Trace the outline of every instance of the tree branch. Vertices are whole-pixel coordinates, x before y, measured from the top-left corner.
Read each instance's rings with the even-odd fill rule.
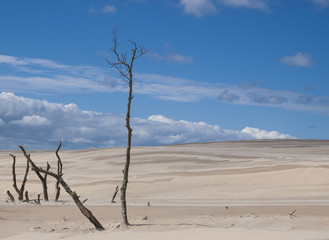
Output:
[[[24,155],[29,163],[31,164],[32,168],[35,172],[40,174],[40,172],[43,173],[47,174],[55,178],[63,187],[66,191],[72,198],[78,207],[82,214],[86,216],[91,223],[95,226],[97,230],[104,230],[103,226],[101,224],[94,216],[90,210],[86,208],[80,200],[76,192],[72,191],[71,189],[61,176],[52,172],[48,170],[45,170],[35,165],[35,164],[32,160],[29,154],[28,155],[22,145],[18,146],[20,147]]]

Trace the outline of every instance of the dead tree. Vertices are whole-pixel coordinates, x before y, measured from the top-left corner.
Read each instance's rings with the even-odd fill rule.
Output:
[[[61,148],[61,142],[60,142],[58,147],[56,151],[56,155],[58,160],[57,165],[57,174],[58,176],[62,176],[63,175],[62,173],[63,165],[60,157],[58,153],[60,148]],[[55,201],[58,201],[60,194],[60,188],[59,186],[60,184],[58,180],[56,183],[56,192]]]
[[[129,85],[129,92],[127,108],[126,119],[126,127],[128,132],[128,136],[126,153],[126,157],[125,166],[123,172],[123,179],[120,191],[121,191],[121,203],[123,223],[125,225],[129,225],[127,214],[126,199],[126,192],[128,183],[128,179],[130,163],[131,142],[132,136],[132,129],[130,125],[130,117],[131,103],[134,96],[132,95],[133,89],[133,71],[134,61],[138,58],[147,53],[147,51],[145,48],[137,46],[136,42],[128,40],[132,45],[131,51],[131,55],[129,61],[127,58],[127,53],[118,53],[117,29],[113,29],[113,46],[111,49],[114,55],[115,60],[111,61],[107,61],[109,65],[117,70],[123,78],[125,82]]]
[[[16,156],[15,156],[11,154],[10,155],[13,159],[12,169],[13,181],[13,186],[18,195],[18,199],[21,201],[25,200],[24,199],[24,195],[25,185],[27,181],[27,178],[29,170],[29,163],[27,160],[27,164],[25,173],[20,189],[17,187],[16,172],[15,168],[16,166]],[[9,190],[8,192],[10,193]],[[12,198],[11,199],[12,201]]]
[[[72,191],[70,187],[68,185],[64,180],[61,175],[56,174],[50,171],[48,170],[50,169],[45,170],[39,167],[37,167],[30,157],[30,154],[27,154],[23,146],[19,146],[27,160],[31,165],[32,166],[32,170],[39,174],[42,173],[49,175],[55,178],[61,185],[72,198],[76,204],[83,215],[87,217],[90,222],[95,226],[97,230],[104,230],[103,226],[101,224],[94,216],[90,210],[86,208],[80,200],[78,195],[77,195],[75,191]]]

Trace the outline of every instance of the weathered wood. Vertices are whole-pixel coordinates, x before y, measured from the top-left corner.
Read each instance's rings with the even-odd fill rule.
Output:
[[[19,146],[21,149],[24,155],[32,167],[32,170],[39,173],[46,173],[51,176],[55,178],[61,185],[72,198],[76,204],[83,215],[88,218],[89,221],[95,226],[97,230],[104,230],[103,226],[101,224],[92,213],[89,209],[86,208],[80,200],[76,192],[72,191],[68,184],[65,182],[61,175],[56,174],[48,170],[45,170],[36,166],[34,162],[32,160],[29,154],[28,155],[23,147],[24,146]]]
[[[9,190],[7,190],[7,194],[9,197],[11,201],[11,202],[15,202],[15,198],[14,197]]]
[[[58,147],[56,151],[56,155],[58,160],[57,163],[57,173],[60,177],[61,176],[64,174],[62,173],[63,165],[61,159],[58,152],[59,152],[60,149],[62,144],[61,145],[61,141],[60,140]],[[55,201],[58,201],[60,195],[60,191],[59,182],[58,180],[56,183],[56,192]]]

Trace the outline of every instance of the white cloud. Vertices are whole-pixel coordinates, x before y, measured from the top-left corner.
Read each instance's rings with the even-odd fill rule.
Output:
[[[167,55],[167,60],[170,61],[180,63],[189,63],[193,62],[193,57],[191,56],[184,56],[180,54],[174,53],[172,53]]]
[[[115,14],[117,12],[117,8],[115,6],[111,5],[107,5],[99,9],[95,8],[94,6],[90,7],[89,12],[94,13],[106,13]]]
[[[287,91],[272,90],[259,87],[259,85],[252,84],[248,86],[234,85],[215,83],[199,82],[186,79],[163,75],[140,73],[136,72],[134,75],[134,91],[139,94],[149,95],[159,99],[183,102],[193,102],[205,99],[215,99],[232,104],[277,107],[293,110],[315,112],[329,114],[329,97],[325,96],[316,96],[308,95]],[[83,92],[92,93],[97,93],[126,92],[127,86],[118,75],[117,72],[109,68],[103,68],[81,65],[83,66],[66,65],[61,63],[57,63],[50,60],[22,58],[0,55],[0,60],[5,67],[5,71],[1,71],[1,63],[0,66],[0,83],[2,91],[24,93],[40,93],[44,94],[65,93],[79,93]],[[301,60],[305,54],[297,54],[297,55],[284,60],[290,63],[306,65],[310,63],[310,56],[306,54],[306,60]],[[14,74],[8,74],[4,75],[3,72],[8,72],[8,65],[14,69]],[[29,113],[23,116],[30,116],[33,114]]]
[[[238,8],[239,7],[254,9],[264,10],[268,10],[268,8],[267,1],[261,0],[218,0],[218,2],[226,6]]]
[[[180,5],[183,6],[185,14],[194,15],[199,18],[205,15],[211,14],[215,14],[217,13],[217,9],[216,7],[211,0],[180,0]]]
[[[20,120],[15,120],[8,123],[13,124],[24,126],[38,127],[41,126],[48,126],[52,124],[52,122],[47,119],[48,118],[37,116],[39,115],[34,115],[30,116],[25,116]]]
[[[247,134],[251,136],[256,139],[287,139],[292,138],[290,135],[286,134],[282,134],[276,131],[267,131],[256,128],[248,127],[247,127],[243,129],[242,132]]]
[[[313,65],[313,61],[310,54],[306,53],[302,53],[300,52],[293,56],[287,56],[280,59],[280,62],[284,64],[289,65],[303,67],[309,67]]]
[[[65,105],[16,96],[12,93],[2,93],[0,95],[0,119],[2,119],[1,130],[2,144],[0,148],[5,149],[14,148],[19,144],[35,149],[54,148],[58,143],[61,140],[66,148],[89,148],[123,146],[126,144],[126,133],[124,115],[79,110],[78,105],[72,104]],[[173,144],[191,142],[199,142],[248,139],[281,138],[291,138],[291,136],[282,134],[275,132],[268,132],[258,129],[245,128],[242,131],[238,130],[222,129],[217,125],[211,125],[204,122],[193,122],[182,120],[174,120],[161,115],[153,115],[146,119],[136,118],[132,118],[133,136],[133,145],[152,145]]]

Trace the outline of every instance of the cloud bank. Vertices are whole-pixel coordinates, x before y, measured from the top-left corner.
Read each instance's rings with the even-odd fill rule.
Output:
[[[100,148],[119,146],[126,146],[126,137],[125,120],[123,115],[80,110],[76,104],[68,104],[66,105],[17,96],[12,93],[2,92],[0,95],[0,130],[1,134],[0,141],[1,142],[0,149],[16,149],[19,144],[31,149],[52,149],[56,147],[59,141],[63,141],[64,149]],[[204,122],[193,122],[181,120],[173,120],[161,115],[152,115],[146,119],[138,118],[132,118],[133,136],[133,145],[138,146],[145,146],[199,142],[231,140],[262,139],[280,139],[293,138],[292,136],[274,131],[267,131],[256,128],[248,127],[241,130],[237,130],[223,129],[217,125],[211,125]]]

